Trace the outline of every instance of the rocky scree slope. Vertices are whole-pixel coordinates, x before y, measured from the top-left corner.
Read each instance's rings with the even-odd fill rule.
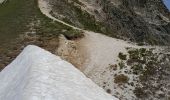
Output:
[[[170,43],[170,15],[168,10],[163,3],[163,1],[159,0],[49,0],[49,1],[53,8],[51,12],[55,17],[56,17],[72,24],[79,27],[95,31],[104,33],[110,36],[127,40],[133,41],[139,43],[140,45],[144,44],[161,45],[169,45]]]

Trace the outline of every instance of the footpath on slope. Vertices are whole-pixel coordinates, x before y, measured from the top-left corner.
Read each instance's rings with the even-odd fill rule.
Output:
[[[57,19],[50,14],[51,10],[50,4],[49,6],[47,0],[38,0],[38,5],[42,13],[51,19],[58,22],[70,27],[74,29],[81,30],[83,30],[79,28],[66,23],[65,22],[58,19]]]
[[[97,33],[94,32],[81,29],[66,23],[63,21],[57,19],[50,14],[51,10],[51,8],[47,1],[45,0],[38,0],[38,4],[40,9],[42,13],[53,20],[61,23],[74,29],[82,30],[84,33],[85,37],[79,40],[75,40],[72,44],[77,45],[76,48],[79,51],[76,51],[80,58],[81,57],[86,60],[81,60],[83,61],[83,65],[79,64],[78,65],[86,68],[81,68],[86,70],[87,66],[96,66],[100,65],[100,67],[102,66],[106,66],[106,65],[111,63],[116,62],[117,59],[116,59],[119,53],[120,52],[124,52],[126,51],[126,47],[133,47],[140,48],[139,46],[132,44],[128,43],[125,41],[113,38]],[[68,53],[69,51],[70,50],[66,50],[70,41],[65,39],[66,40],[60,39],[60,43],[59,47],[60,51],[64,51],[59,53],[59,55],[64,55],[60,53]],[[66,57],[74,55],[67,54],[69,55]],[[82,62],[77,62],[80,63]],[[97,64],[99,65],[94,65]],[[64,44],[63,42],[64,40]],[[68,49],[70,49],[69,47]],[[67,52],[64,52],[65,51]]]

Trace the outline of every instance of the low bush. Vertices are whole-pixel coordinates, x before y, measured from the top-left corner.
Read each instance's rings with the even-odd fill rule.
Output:
[[[70,30],[72,31],[67,31],[62,34],[69,40],[71,40],[84,37],[84,35],[82,31],[76,30]]]
[[[121,60],[127,60],[127,55],[124,54],[120,52],[118,56]]]
[[[115,83],[119,84],[123,84],[128,83],[129,79],[128,77],[123,74],[119,74],[121,75],[117,75],[114,80]]]

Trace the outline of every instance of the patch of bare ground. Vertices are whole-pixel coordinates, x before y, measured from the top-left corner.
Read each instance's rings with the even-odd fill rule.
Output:
[[[60,35],[59,38],[59,46],[55,53],[55,54],[60,56],[61,58],[66,60],[70,62],[79,69],[81,69],[81,65],[82,66],[85,59],[84,55],[80,51],[81,47],[80,49],[80,45],[79,41],[82,39],[80,38],[72,40],[69,40],[62,35]]]

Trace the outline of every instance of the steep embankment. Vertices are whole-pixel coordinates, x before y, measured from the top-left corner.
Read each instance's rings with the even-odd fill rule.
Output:
[[[26,47],[20,55],[9,65],[0,73],[0,99],[3,100],[43,100],[41,99],[50,100],[117,100],[117,99],[104,92],[104,90],[100,88],[89,79],[82,73],[69,63],[50,53],[36,46],[31,45]]]

